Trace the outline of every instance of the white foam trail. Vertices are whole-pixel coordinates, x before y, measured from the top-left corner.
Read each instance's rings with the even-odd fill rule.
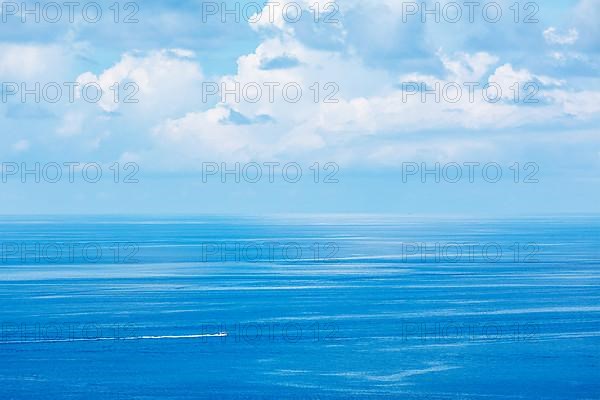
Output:
[[[177,339],[193,339],[213,337],[227,337],[228,335],[225,331],[213,334],[205,334],[183,335],[173,335],[151,336],[141,336],[119,337],[82,338],[60,339],[54,339],[30,341],[2,341],[0,344],[27,344],[50,343],[80,342],[107,341],[134,340],[144,340]]]

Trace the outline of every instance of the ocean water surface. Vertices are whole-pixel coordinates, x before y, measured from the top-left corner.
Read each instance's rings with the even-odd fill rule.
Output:
[[[497,219],[412,218],[361,216],[260,217],[1,217],[0,222],[0,399],[451,399],[600,399],[600,218],[592,216]]]

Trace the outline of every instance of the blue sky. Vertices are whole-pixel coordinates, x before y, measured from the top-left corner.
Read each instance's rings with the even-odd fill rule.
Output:
[[[23,183],[12,178],[0,184],[5,213],[216,213],[337,212],[439,214],[517,214],[563,212],[598,212],[600,153],[600,57],[600,3],[596,0],[544,2],[534,7],[521,1],[516,24],[512,0],[495,2],[504,14],[498,23],[487,22],[478,7],[471,23],[464,14],[457,23],[426,21],[407,13],[409,3],[396,0],[355,0],[320,2],[320,17],[338,22],[314,21],[314,1],[280,1],[279,7],[269,2],[253,22],[205,14],[207,1],[145,1],[133,6],[120,3],[120,20],[134,10],[137,23],[115,23],[108,3],[102,5],[103,16],[99,23],[86,22],[77,8],[74,22],[37,22],[2,3],[0,54],[0,81],[43,85],[49,82],[96,82],[108,93],[112,84],[137,84],[136,103],[68,101],[20,101],[17,94],[0,103],[2,163],[99,163],[107,173],[110,164],[139,164],[138,184],[118,184],[105,180],[98,182]],[[272,183],[202,182],[202,167],[205,163],[296,162],[308,173],[311,164],[333,162],[339,166],[339,184],[317,184],[306,178],[294,185],[282,180]],[[498,184],[480,180],[455,184],[401,180],[405,163],[442,164],[499,163],[506,175]],[[278,97],[273,101],[238,101],[213,95],[205,102],[202,95],[206,82],[252,84],[297,82],[303,89],[302,99],[295,104]],[[405,100],[406,81],[427,85],[471,82],[500,84],[505,97],[496,103],[482,101],[479,91],[474,101],[421,101],[419,93]],[[539,183],[513,183],[509,166],[534,162],[539,168]],[[516,83],[521,88],[530,81],[537,85],[536,104],[511,101],[509,88]],[[335,103],[313,102],[311,86],[318,81],[322,99],[335,84]],[[289,3],[302,8],[302,17],[295,23],[282,18],[282,6]],[[537,22],[522,22],[532,11]],[[266,10],[273,10],[274,18],[267,18]],[[441,1],[440,9],[452,2]]]

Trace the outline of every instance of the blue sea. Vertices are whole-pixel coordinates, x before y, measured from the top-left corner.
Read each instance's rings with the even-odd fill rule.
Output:
[[[10,399],[568,399],[600,399],[600,217],[574,216],[492,219],[315,215],[265,217],[1,217],[0,222],[0,399]]]

